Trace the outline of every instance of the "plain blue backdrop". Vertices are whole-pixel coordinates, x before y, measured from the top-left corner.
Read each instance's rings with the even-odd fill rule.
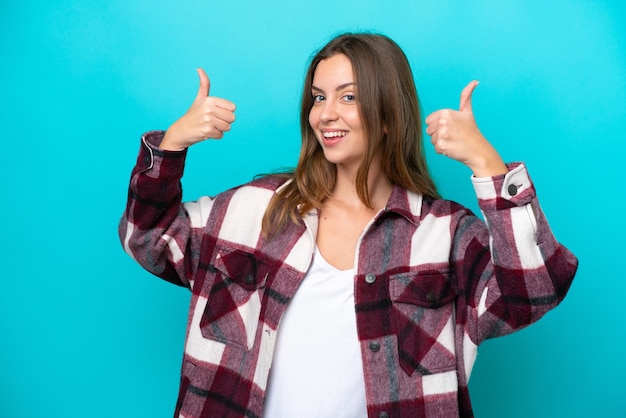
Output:
[[[569,294],[562,305],[528,330],[483,344],[470,384],[477,417],[625,417],[626,338],[624,304],[626,280],[624,272],[623,167],[626,79],[626,8],[623,1],[450,1],[219,1],[106,0],[99,1],[6,2],[0,15],[0,111],[2,220],[0,314],[0,415],[4,417],[170,417],[175,404],[189,293],[152,277],[123,253],[117,237],[117,224],[124,207],[128,180],[144,130],[167,128],[190,104],[197,91],[196,67],[204,67],[212,80],[212,93],[237,103],[237,122],[224,140],[201,144],[191,149],[184,181],[186,200],[217,192],[251,179],[255,175],[295,164],[299,147],[298,106],[301,83],[309,56],[333,35],[344,30],[375,30],[389,35],[403,47],[411,61],[425,115],[442,107],[458,107],[460,90],[473,78],[482,81],[474,93],[474,110],[479,126],[506,159],[526,161],[555,234],[580,258],[580,269]],[[428,161],[444,195],[476,209],[468,169],[433,152],[428,145]]]

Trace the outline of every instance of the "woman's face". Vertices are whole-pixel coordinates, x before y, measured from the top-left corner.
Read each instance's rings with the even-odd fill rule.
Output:
[[[366,140],[358,105],[358,93],[352,65],[349,59],[344,54],[337,54],[319,62],[313,77],[312,90],[314,102],[309,114],[309,123],[317,138],[328,161],[337,165],[356,170],[366,149]]]

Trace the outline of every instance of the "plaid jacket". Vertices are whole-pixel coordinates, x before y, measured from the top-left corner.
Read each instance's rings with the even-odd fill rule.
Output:
[[[387,205],[366,228],[358,242],[358,255],[354,265],[355,309],[363,366],[369,417],[437,417],[472,416],[467,383],[480,343],[486,339],[507,334],[533,323],[558,304],[566,294],[577,268],[577,259],[554,238],[535,197],[535,190],[523,164],[513,164],[506,175],[473,181],[486,224],[461,205],[445,200],[430,200],[395,186]],[[176,417],[260,417],[280,320],[310,265],[314,249],[317,224],[316,212],[308,213],[299,224],[292,223],[270,242],[261,237],[261,221],[268,202],[283,181],[268,176],[210,198],[182,204],[181,184],[186,152],[169,152],[156,149],[163,133],[154,131],[144,135],[137,163],[132,173],[127,207],[118,231],[125,250],[147,270],[168,281],[188,287],[192,292]]]

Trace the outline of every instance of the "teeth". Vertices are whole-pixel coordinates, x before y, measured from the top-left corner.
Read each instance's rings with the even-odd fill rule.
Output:
[[[335,131],[331,132],[323,132],[323,135],[325,138],[342,137],[346,135],[347,135],[347,131]]]

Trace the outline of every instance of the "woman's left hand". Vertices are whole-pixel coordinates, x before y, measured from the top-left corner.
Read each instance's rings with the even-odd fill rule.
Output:
[[[426,133],[430,136],[436,152],[463,163],[471,169],[476,177],[488,177],[506,173],[508,169],[498,153],[482,134],[477,126],[472,109],[471,96],[478,82],[474,80],[465,87],[461,94],[459,110],[447,109],[438,110],[430,114],[425,121],[427,125]]]

